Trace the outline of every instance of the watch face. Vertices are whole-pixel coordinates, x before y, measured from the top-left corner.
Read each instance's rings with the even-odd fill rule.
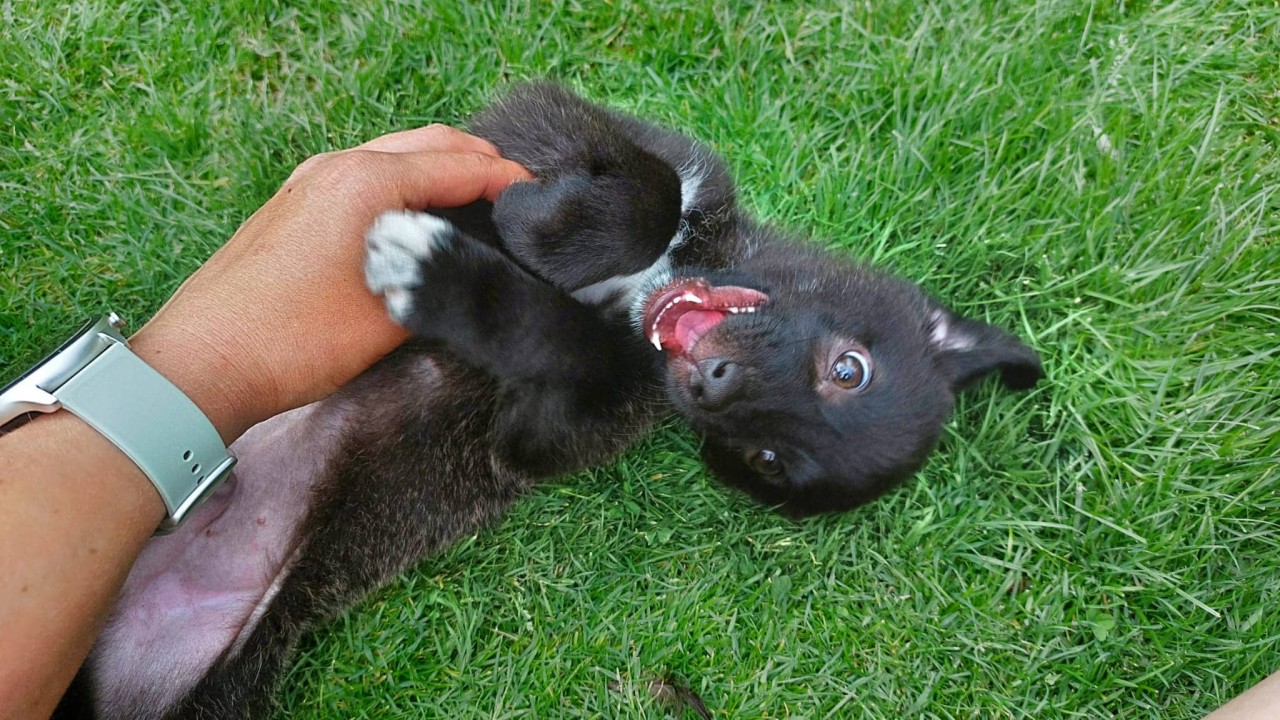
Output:
[[[37,370],[46,364],[53,358],[66,350],[96,325],[98,321],[90,320],[54,350],[46,355],[40,362],[35,364],[13,380],[6,384],[0,392],[0,402],[6,394],[16,387]],[[28,412],[17,416],[0,426],[0,435],[11,431],[31,420],[38,413]]]

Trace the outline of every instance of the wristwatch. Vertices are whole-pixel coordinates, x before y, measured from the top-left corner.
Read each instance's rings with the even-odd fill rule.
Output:
[[[161,535],[176,528],[230,473],[234,463],[214,426],[193,402],[165,378],[130,351],[121,330],[124,324],[114,312],[99,320],[88,323],[50,355],[0,391],[0,436],[11,431],[37,414],[65,409],[75,414],[120,448],[148,476],[163,500],[168,513],[156,532]]]

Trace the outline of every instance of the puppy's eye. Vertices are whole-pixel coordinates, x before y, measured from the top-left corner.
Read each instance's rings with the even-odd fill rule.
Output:
[[[841,355],[832,366],[831,375],[832,381],[840,388],[857,391],[864,390],[870,382],[872,375],[872,367],[870,359],[864,353],[857,351],[850,351]]]
[[[782,464],[775,452],[765,449],[761,450],[747,451],[745,459],[749,467],[758,474],[765,476],[771,476],[776,475],[782,471]]]

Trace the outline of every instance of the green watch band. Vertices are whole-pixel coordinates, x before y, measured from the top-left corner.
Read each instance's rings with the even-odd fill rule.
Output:
[[[159,531],[171,530],[228,475],[235,461],[227,452],[217,431],[195,404],[158,372],[147,365],[120,342],[111,342],[102,353],[58,388],[56,394],[63,407],[75,414],[105,436],[130,457],[149,478],[161,496],[167,510],[167,516]]]

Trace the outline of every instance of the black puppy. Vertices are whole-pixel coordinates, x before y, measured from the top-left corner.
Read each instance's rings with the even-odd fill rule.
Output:
[[[666,398],[702,438],[704,459],[718,477],[792,516],[843,510],[872,499],[917,470],[935,443],[957,391],[997,368],[1010,389],[1028,389],[1042,376],[1037,355],[1010,333],[956,316],[915,286],[786,239],[739,213],[728,174],[719,160],[687,139],[594,107],[556,86],[531,86],[516,92],[478,119],[473,129],[541,180],[508,189],[493,216],[498,236],[488,238],[530,273],[448,226],[417,231],[382,225],[370,237],[399,245],[418,259],[417,276],[407,281],[379,273],[378,248],[371,248],[370,287],[386,294],[394,316],[418,335],[444,341],[467,362],[499,376],[512,373],[502,355],[540,356],[552,364],[534,369],[538,378],[562,372],[569,381],[552,392],[538,384],[534,422],[513,419],[512,431],[537,451],[519,460],[533,468],[557,441],[538,434],[564,432],[566,424],[541,422],[540,411],[610,407],[632,394],[619,380],[633,381],[635,356],[625,342],[598,342],[618,331],[607,318],[579,324],[559,317],[569,299],[537,282],[542,278],[587,304],[625,310],[632,327],[662,353]],[[544,310],[512,324],[503,312],[471,312],[485,298]],[[472,294],[468,288],[442,281],[470,273],[493,294]],[[554,339],[529,328],[563,326]],[[574,118],[552,132],[540,121]],[[477,343],[462,350],[455,344],[462,335]],[[520,393],[535,387],[512,377]]]
[[[155,539],[139,558],[108,626],[59,709],[59,717],[148,718],[251,718],[267,711],[275,681],[304,631],[331,617],[426,555],[494,520],[538,479],[607,461],[673,408],[701,435],[706,461],[719,477],[793,516],[844,509],[873,498],[915,471],[935,442],[957,390],[996,369],[1010,388],[1029,388],[1041,375],[1037,355],[1005,331],[956,316],[914,286],[782,238],[739,213],[727,171],[707,149],[680,136],[588,104],[554,85],[525,85],[476,119],[471,129],[532,170],[538,181],[508,188],[494,207],[480,205],[446,213],[388,213],[368,232],[367,280],[417,338],[327,400],[279,416],[252,429],[232,447],[240,461],[236,476],[173,535]]]

